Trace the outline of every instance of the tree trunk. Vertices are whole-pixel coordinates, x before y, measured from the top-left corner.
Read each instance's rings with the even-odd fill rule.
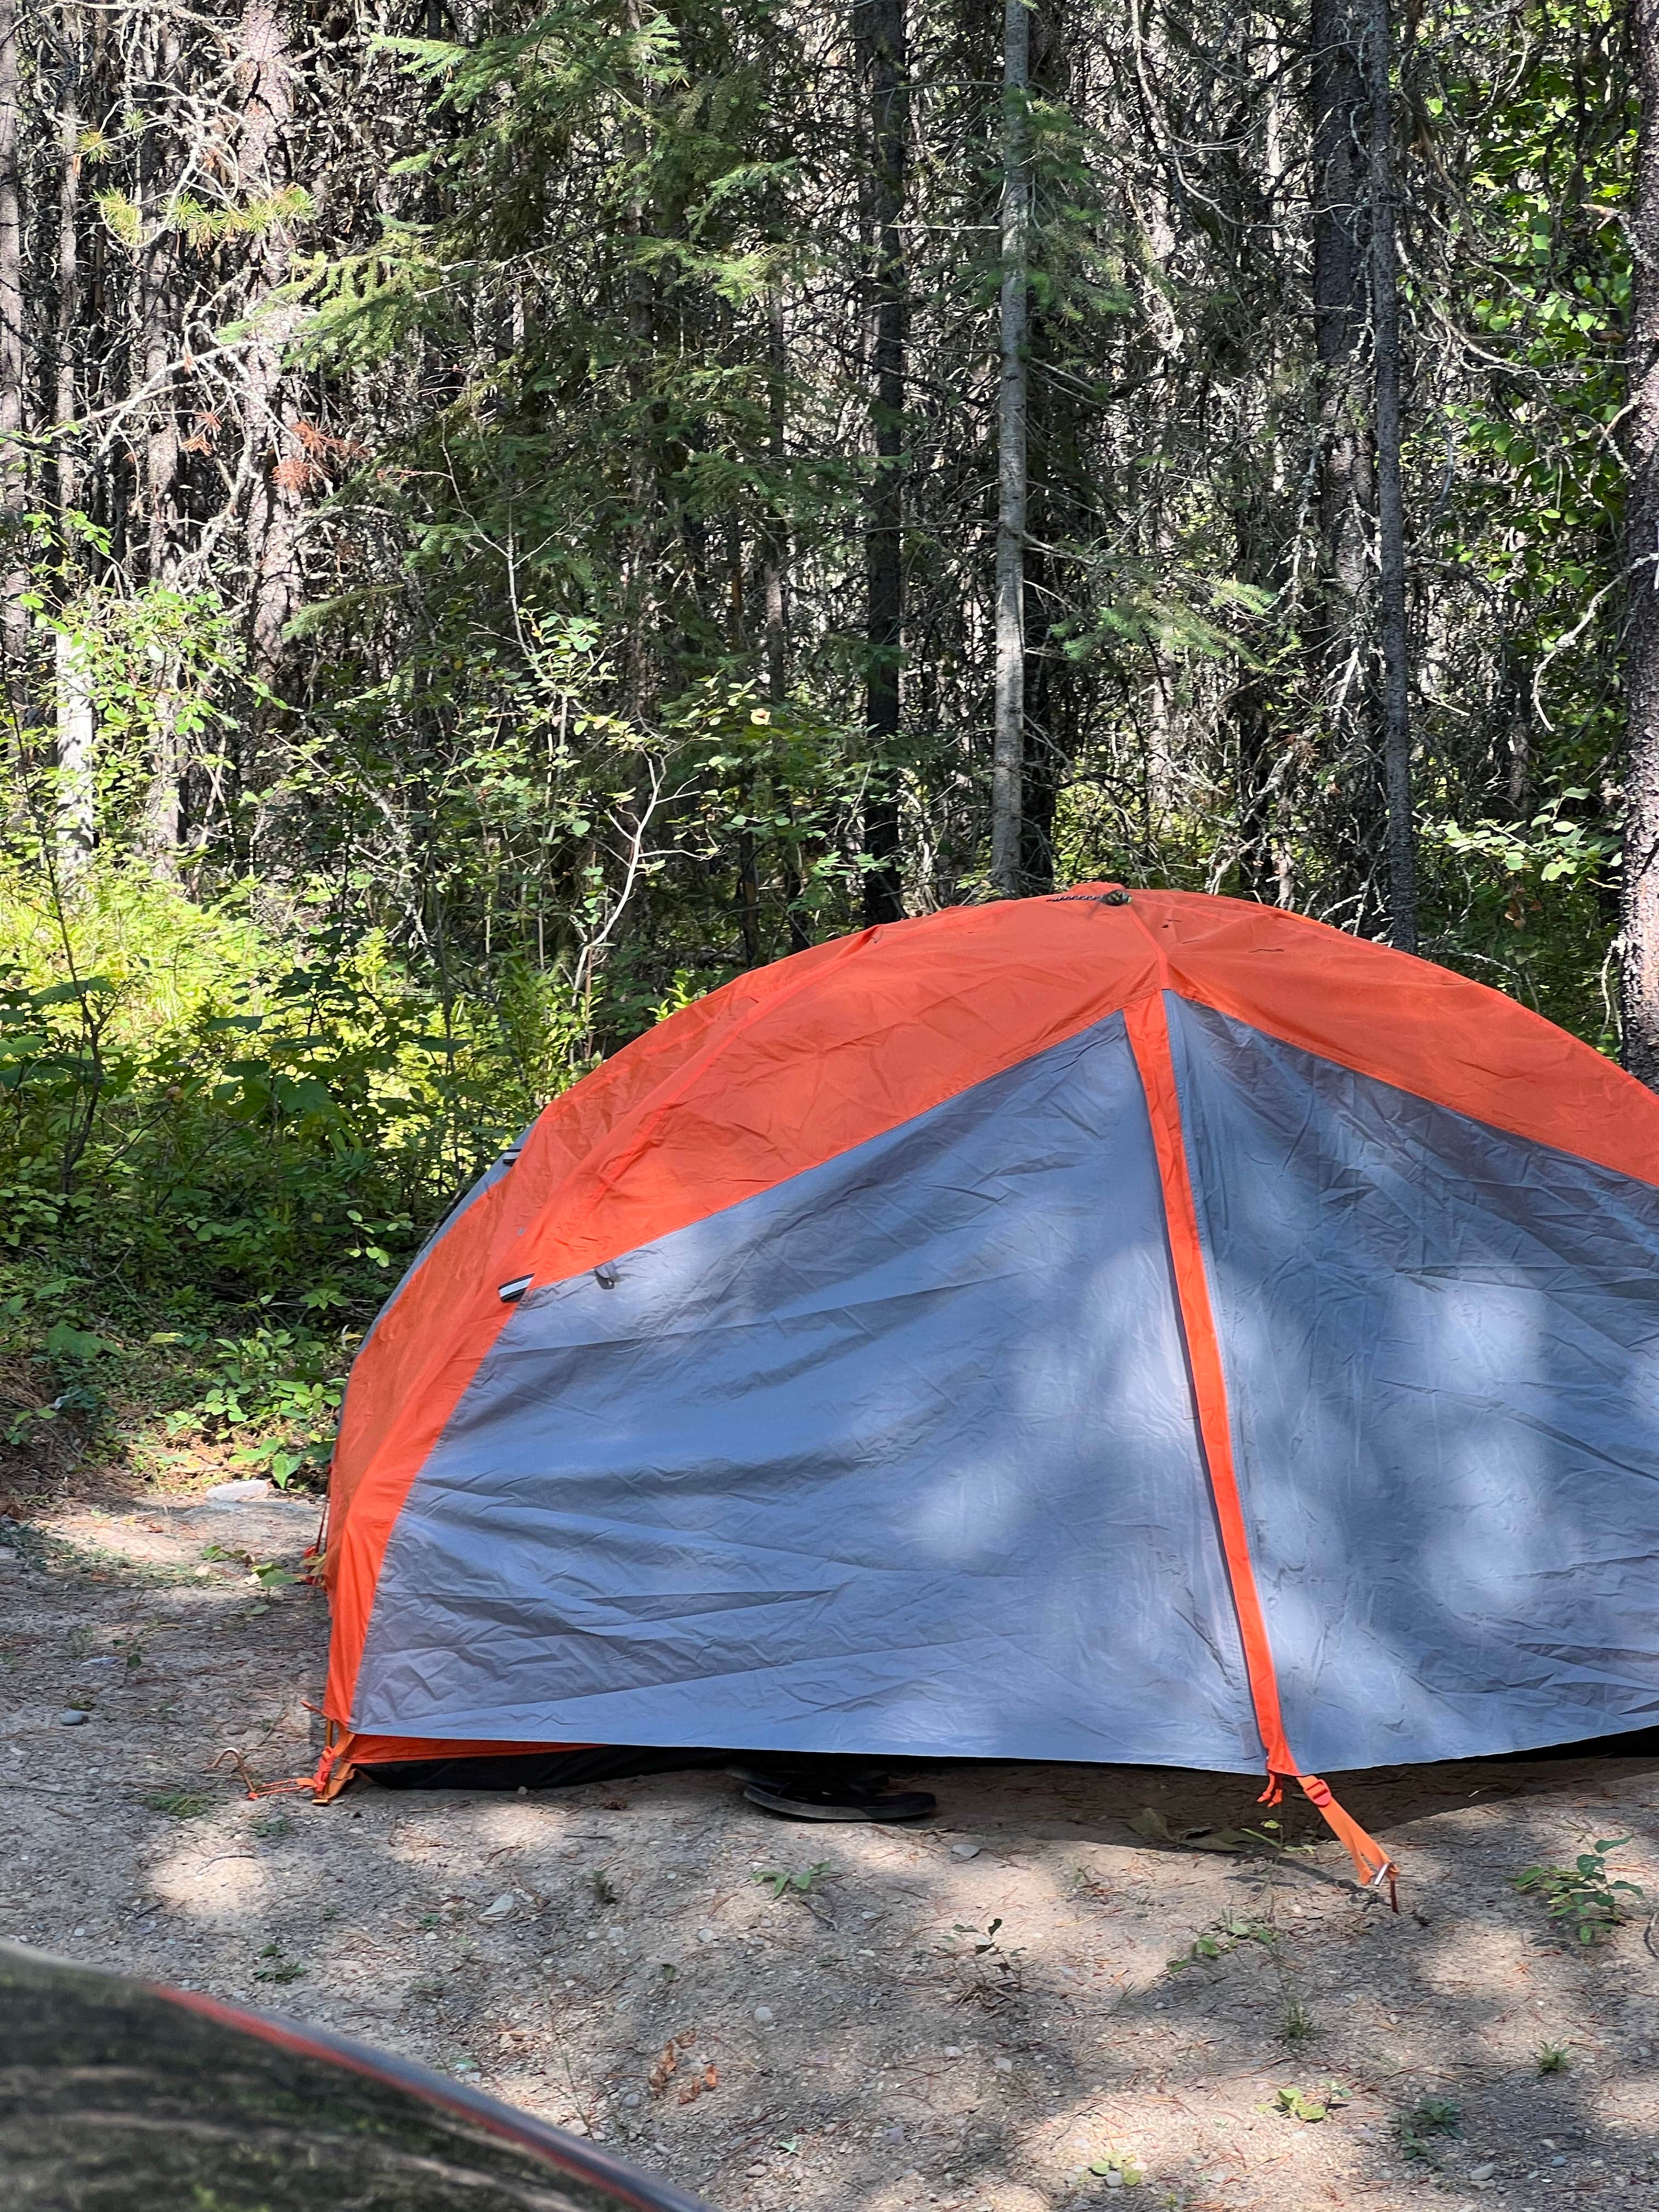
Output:
[[[785,588],[790,541],[781,510],[786,449],[786,376],[787,362],[782,281],[775,276],[768,287],[767,305],[768,448],[774,476],[775,505],[768,519],[763,551],[763,583],[767,695],[775,707],[781,703],[787,691],[788,635]],[[803,886],[798,848],[787,847],[781,873],[789,951],[805,950],[811,941],[800,906]]]
[[[866,514],[866,722],[876,789],[864,808],[864,907],[866,923],[888,923],[903,918],[896,799],[890,781],[901,721],[900,659],[904,610],[902,550],[907,304],[902,222],[905,180],[908,106],[905,0],[863,0],[854,15],[870,103],[872,164],[872,426],[876,458]]]
[[[83,872],[93,849],[95,835],[94,771],[96,729],[92,673],[84,641],[60,629],[55,641],[57,801],[55,836],[58,882],[70,890]]]
[[[76,340],[81,306],[77,227],[82,165],[80,85],[81,42],[77,9],[66,2],[62,11],[64,72],[58,102],[59,155],[54,340],[53,422],[58,433],[53,451],[59,516],[66,517],[76,507],[79,489],[75,453],[68,433],[76,413]]]
[[[1081,458],[1092,411],[1065,378],[1072,338],[1065,314],[1044,315],[1042,299],[1028,285],[1025,366],[1026,527],[1023,558],[1024,755],[1020,799],[1020,879],[1025,896],[1053,891],[1055,881],[1055,830],[1060,792],[1082,746],[1077,709],[1080,691],[1078,669],[1052,632],[1073,605],[1073,569],[1054,544],[1077,533],[1081,514],[1096,515],[1102,484]],[[1076,13],[1060,5],[1032,5],[1030,9],[1030,82],[1032,99],[1064,113],[1078,113],[1082,106],[1071,40],[1085,44],[1092,31]],[[1028,270],[1035,177],[1027,170]]]
[[[280,678],[286,629],[301,600],[300,541],[307,464],[283,411],[284,355],[295,321],[291,310],[272,311],[266,304],[289,276],[291,244],[285,227],[267,228],[255,245],[252,304],[255,327],[243,374],[245,433],[251,465],[248,520],[250,619],[253,673],[274,690]],[[246,199],[270,197],[287,181],[282,170],[283,137],[293,112],[293,76],[285,28],[272,0],[246,0],[236,72],[242,109],[237,162],[239,187]]]
[[[173,282],[175,239],[168,220],[172,160],[169,143],[180,57],[178,33],[165,17],[159,21],[151,71],[157,105],[143,130],[139,155],[142,234],[139,273],[139,370],[149,424],[144,465],[149,575],[152,583],[169,580],[175,546],[173,510],[180,452],[176,397],[169,369],[176,311]]]
[[[1264,903],[1275,903],[1277,884],[1273,834],[1275,808],[1273,780],[1271,688],[1268,673],[1245,654],[1237,665],[1230,704],[1237,747],[1238,802],[1238,872],[1241,893]],[[1242,469],[1233,510],[1234,572],[1241,582],[1262,590],[1273,569],[1273,550],[1261,487],[1253,471]],[[1255,624],[1245,624],[1243,630],[1247,645],[1254,642]]]
[[[1359,215],[1362,177],[1360,137],[1364,94],[1349,0],[1311,0],[1310,27],[1313,328],[1319,413],[1316,493],[1321,561],[1319,601],[1312,623],[1316,679],[1341,750],[1353,750],[1364,723],[1364,689],[1359,678],[1359,614],[1365,590],[1370,476],[1358,377],[1367,291]]]
[[[1622,884],[1621,1003],[1624,1065],[1650,1088],[1659,1089],[1659,0],[1631,0],[1629,20],[1640,100],[1640,127],[1627,223],[1632,257],[1632,331],[1626,440],[1629,483],[1626,529],[1628,593],[1626,641],[1627,732]]]
[[[174,358],[179,314],[178,241],[171,219],[182,56],[179,32],[173,19],[159,16],[148,71],[153,103],[139,145],[138,343],[135,362],[143,398],[141,417],[147,424],[142,479],[148,580],[152,586],[174,583],[181,547],[179,498],[182,447],[179,416],[181,398]],[[174,870],[179,837],[179,787],[184,765],[169,672],[165,664],[157,674],[152,697],[153,728],[149,783],[137,841],[139,849],[165,874]]]
[[[1025,724],[1024,592],[1027,507],[1027,358],[1030,191],[1029,111],[1030,15],[1028,0],[1005,0],[1003,78],[1004,94],[998,441],[998,515],[995,557],[994,692],[991,877],[999,896],[1018,896],[1023,889],[1021,860]]]
[[[784,583],[787,556],[787,532],[781,510],[785,449],[785,390],[786,349],[782,284],[775,276],[767,287],[768,452],[774,476],[774,504],[768,518],[763,550],[763,580],[765,662],[768,696],[775,703],[782,701],[787,681],[787,638]]]
[[[66,3],[62,13],[64,74],[58,100],[59,155],[52,410],[55,430],[54,462],[63,556],[67,565],[72,556],[69,518],[76,507],[80,488],[71,428],[76,415],[76,343],[80,308],[80,281],[76,223],[81,173],[80,44],[78,10]],[[61,628],[55,639],[56,755],[58,772],[57,847],[60,882],[72,885],[90,854],[94,839],[95,713],[91,671],[83,643]]]
[[[1367,0],[1366,70],[1369,98],[1371,269],[1379,565],[1379,642],[1382,669],[1382,750],[1387,822],[1386,844],[1389,933],[1395,949],[1415,953],[1418,937],[1418,910],[1412,788],[1407,616],[1401,459],[1400,322],[1395,231],[1396,192],[1391,75],[1392,41],[1389,0]]]
[[[27,624],[23,599],[27,583],[23,541],[27,487],[21,436],[25,428],[25,370],[22,245],[20,191],[21,73],[15,0],[0,0],[0,653],[5,694],[15,725],[23,713]]]

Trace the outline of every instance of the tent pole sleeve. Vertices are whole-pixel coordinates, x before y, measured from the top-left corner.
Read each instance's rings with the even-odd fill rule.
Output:
[[[1291,1777],[1298,1771],[1285,1738],[1276,1676],[1251,1558],[1233,1456],[1229,1409],[1218,1341],[1211,1303],[1184,1142],[1164,997],[1162,992],[1133,1004],[1126,1012],[1129,1037],[1147,1101],[1177,1295],[1202,1444],[1238,1620],[1253,1706],[1269,1773]]]
[[[1385,1852],[1342,1811],[1321,1778],[1303,1773],[1287,1743],[1273,1660],[1255,1572],[1237,1479],[1224,1368],[1209,1289],[1185,1142],[1164,994],[1160,990],[1126,1008],[1127,1031],[1146,1097],[1158,1170],[1170,1254],[1201,1442],[1240,1632],[1252,1702],[1271,1783],[1264,1802],[1278,1802],[1278,1778],[1295,1778],[1348,1850],[1359,1880],[1368,1886],[1393,1883],[1395,1869]]]

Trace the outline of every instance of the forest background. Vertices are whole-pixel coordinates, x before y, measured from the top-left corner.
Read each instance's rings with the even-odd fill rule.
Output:
[[[298,1483],[321,1468],[352,1346],[423,1233],[550,1096],[659,1017],[748,968],[862,924],[1098,877],[1260,898],[1407,945],[1510,993],[1651,1077],[1659,1058],[1659,610],[1648,570],[1659,528],[1659,156],[1640,122],[1659,99],[1659,1],[1300,0],[584,0],[538,12],[513,0],[253,0],[221,11],[158,0],[0,0],[0,622],[7,763],[0,878],[0,1437],[21,1485],[112,1446],[154,1468],[214,1455]]]

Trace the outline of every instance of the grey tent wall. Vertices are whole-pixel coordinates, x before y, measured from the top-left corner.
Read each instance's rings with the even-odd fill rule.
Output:
[[[1119,1015],[863,1146],[592,1274],[532,1291],[511,1318],[410,1492],[389,1544],[358,1679],[355,1729],[436,1738],[734,1745],[756,1748],[1181,1763],[1249,1772],[1261,1757],[1192,1410],[1146,1107]]]

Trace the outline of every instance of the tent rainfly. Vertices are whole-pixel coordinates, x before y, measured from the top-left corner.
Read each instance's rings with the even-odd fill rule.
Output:
[[[1176,1765],[1299,1781],[1370,1881],[1390,1874],[1387,1855],[1335,1805],[1319,1772],[1523,1750],[1645,1727],[1659,1716],[1659,1100],[1581,1042],[1480,983],[1285,912],[1206,896],[1091,886],[866,930],[744,975],[629,1046],[550,1105],[431,1240],[379,1319],[353,1368],[332,1473],[325,1568],[334,1618],[320,1791],[428,1759],[555,1752],[598,1745]]]

